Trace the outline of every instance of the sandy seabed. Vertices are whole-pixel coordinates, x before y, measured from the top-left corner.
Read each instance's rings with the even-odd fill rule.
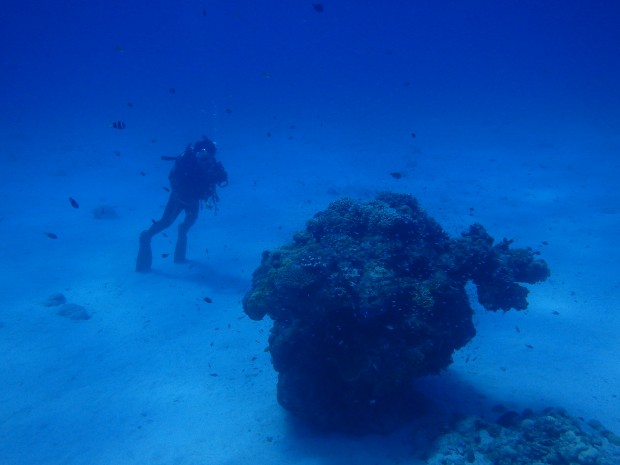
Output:
[[[527,312],[489,313],[475,305],[478,335],[456,355],[448,372],[421,382],[438,417],[447,413],[488,413],[499,404],[508,409],[563,407],[573,415],[596,420],[620,434],[620,316],[616,307],[620,295],[618,231],[620,211],[613,173],[619,170],[613,163],[596,167],[579,159],[580,147],[538,148],[543,154],[524,160],[506,153],[504,159],[481,149],[467,157],[450,158],[450,150],[428,146],[411,157],[393,157],[355,165],[354,155],[327,157],[297,166],[289,160],[274,174],[278,153],[261,152],[246,164],[240,141],[227,152],[225,139],[221,144],[221,158],[231,174],[231,184],[220,192],[219,212],[205,210],[189,236],[188,264],[172,264],[176,227],[153,239],[154,271],[142,275],[133,271],[139,232],[163,211],[168,165],[120,155],[106,148],[78,147],[50,150],[50,165],[35,167],[22,160],[9,160],[13,175],[6,180],[0,214],[2,265],[0,327],[0,462],[8,464],[179,464],[366,464],[419,463],[427,417],[388,436],[349,437],[338,434],[317,434],[292,421],[275,400],[276,378],[266,351],[269,321],[250,322],[240,305],[263,250],[283,245],[314,214],[342,195],[368,199],[378,190],[390,189],[411,193],[450,234],[457,234],[473,222],[483,223],[493,237],[515,238],[515,246],[535,248],[549,264],[553,275],[547,282],[532,287]],[[52,294],[62,294],[69,304],[80,305],[89,318],[72,318],[45,303]],[[97,163],[85,163],[82,151],[100,153]],[[299,161],[316,157],[315,150],[300,148]],[[101,215],[101,208],[111,208],[115,214]],[[79,202],[79,208],[71,207],[69,196]],[[563,150],[562,164],[552,161]],[[402,172],[400,180],[388,173]]]

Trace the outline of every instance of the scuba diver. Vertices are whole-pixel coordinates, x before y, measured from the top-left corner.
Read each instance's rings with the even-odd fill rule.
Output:
[[[169,175],[171,193],[163,214],[160,220],[153,223],[149,229],[142,232],[139,239],[140,245],[136,265],[136,272],[146,272],[151,269],[152,259],[151,241],[152,237],[171,226],[181,212],[185,210],[185,218],[178,226],[178,236],[174,254],[174,263],[182,263],[186,260],[187,233],[196,221],[198,217],[201,200],[211,201],[215,204],[219,199],[215,187],[225,187],[228,183],[228,176],[221,162],[215,159],[216,147],[212,141],[204,136],[201,140],[187,146],[184,152],[179,157],[161,157],[165,160],[174,160],[175,164]]]

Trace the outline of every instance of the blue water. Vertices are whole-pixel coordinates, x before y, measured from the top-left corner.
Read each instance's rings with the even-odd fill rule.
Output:
[[[495,237],[514,237],[519,246],[539,247],[552,270],[551,280],[532,289],[528,313],[478,316],[479,336],[453,366],[481,396],[519,408],[559,403],[579,415],[596,418],[620,434],[617,303],[620,291],[617,275],[620,198],[616,184],[620,174],[620,3],[607,1],[324,1],[319,12],[310,1],[254,1],[59,2],[6,0],[0,12],[0,161],[4,176],[0,212],[1,269],[0,352],[0,463],[243,464],[261,455],[269,463],[348,463],[356,450],[358,464],[413,460],[406,449],[388,458],[383,445],[401,441],[389,437],[362,444],[348,438],[317,443],[292,431],[275,399],[275,377],[264,351],[269,326],[245,321],[240,303],[264,249],[280,246],[314,214],[342,195],[365,199],[386,188],[411,194],[453,235],[477,220]],[[159,255],[171,250],[176,227],[155,243],[154,273],[145,277],[133,273],[138,233],[162,212],[170,164],[159,157],[175,155],[204,134],[218,142],[218,154],[230,175],[230,185],[221,191],[218,215],[205,210],[191,234],[189,252],[196,266],[178,269]],[[94,311],[92,320],[68,323],[40,303],[56,291]],[[154,385],[184,392],[185,411],[160,402]],[[245,384],[239,364],[258,354],[262,366],[256,382]],[[238,329],[215,354],[207,348],[211,337],[230,325]],[[119,217],[97,221],[90,212],[98,206],[113,206]],[[228,373],[212,391],[209,374],[215,364]],[[480,352],[479,365],[473,370],[465,357]],[[199,307],[205,293],[213,299],[213,307]],[[67,197],[78,199],[81,208],[72,210]],[[527,343],[537,350],[519,352]],[[111,127],[122,120],[125,129]]]

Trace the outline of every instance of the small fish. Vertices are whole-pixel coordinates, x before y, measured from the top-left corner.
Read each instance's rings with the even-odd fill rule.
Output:
[[[529,349],[533,349],[534,347],[530,344],[526,344],[525,347],[527,347]]]
[[[402,173],[398,172],[392,172],[388,174],[393,177],[393,178],[398,179],[402,178]]]
[[[46,235],[49,238],[53,239],[57,239],[58,237],[57,235],[51,232],[47,232]]]
[[[124,129],[126,126],[124,122],[119,120],[112,123],[111,127],[117,129]]]
[[[72,207],[77,209],[78,207],[79,209],[79,205],[78,203],[74,198],[70,197],[69,196],[69,201]]]
[[[211,302],[212,304],[212,299],[209,297],[204,297],[203,299],[205,302],[210,304]]]
[[[162,258],[166,258],[170,255],[167,253],[162,253],[161,256]]]
[[[324,7],[322,3],[312,3],[312,6],[315,11],[320,13],[324,12]]]
[[[174,87],[170,87],[169,90],[169,92],[173,94],[176,93],[176,89]]]
[[[170,189],[164,186],[162,186],[162,189],[166,191],[166,192],[170,192]]]
[[[416,133],[412,132],[411,134],[412,138],[416,138]]]
[[[141,171],[139,174],[142,176],[146,176],[145,172]]]
[[[553,311],[552,314],[557,316],[558,315],[560,314],[559,311]]]

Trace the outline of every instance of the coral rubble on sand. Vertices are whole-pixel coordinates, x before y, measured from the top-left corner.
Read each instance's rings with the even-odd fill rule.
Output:
[[[57,311],[57,315],[62,316],[74,320],[87,320],[91,318],[91,316],[84,306],[76,304],[70,303],[66,303],[59,306]]]
[[[260,267],[254,272],[252,289],[244,297],[244,311],[256,321],[267,315],[275,321],[268,341],[273,364],[278,373],[278,402],[292,413],[317,425],[366,431],[390,429],[397,422],[411,393],[411,381],[417,377],[439,372],[450,364],[453,352],[462,347],[475,335],[471,307],[465,287],[470,280],[477,286],[479,302],[488,310],[526,309],[528,289],[517,283],[537,283],[549,277],[548,266],[530,249],[513,249],[506,239],[496,244],[480,224],[473,225],[457,239],[452,238],[420,208],[415,198],[405,194],[381,193],[374,201],[360,202],[349,199],[336,201],[309,221],[305,230],[296,234],[292,243],[270,252],[264,252]]]
[[[73,320],[87,320],[92,317],[86,308],[80,305],[72,303],[67,303],[66,297],[61,293],[53,293],[43,303],[44,306],[49,307],[56,307],[57,309],[56,314]]]
[[[570,416],[563,409],[549,408],[539,413],[526,409],[520,414],[516,412],[507,412],[495,422],[489,422],[478,417],[470,416],[457,420],[448,432],[435,440],[434,451],[427,460],[427,465],[466,465],[470,464],[487,465],[616,465],[620,463],[620,438],[595,421],[587,423],[580,419]]]

